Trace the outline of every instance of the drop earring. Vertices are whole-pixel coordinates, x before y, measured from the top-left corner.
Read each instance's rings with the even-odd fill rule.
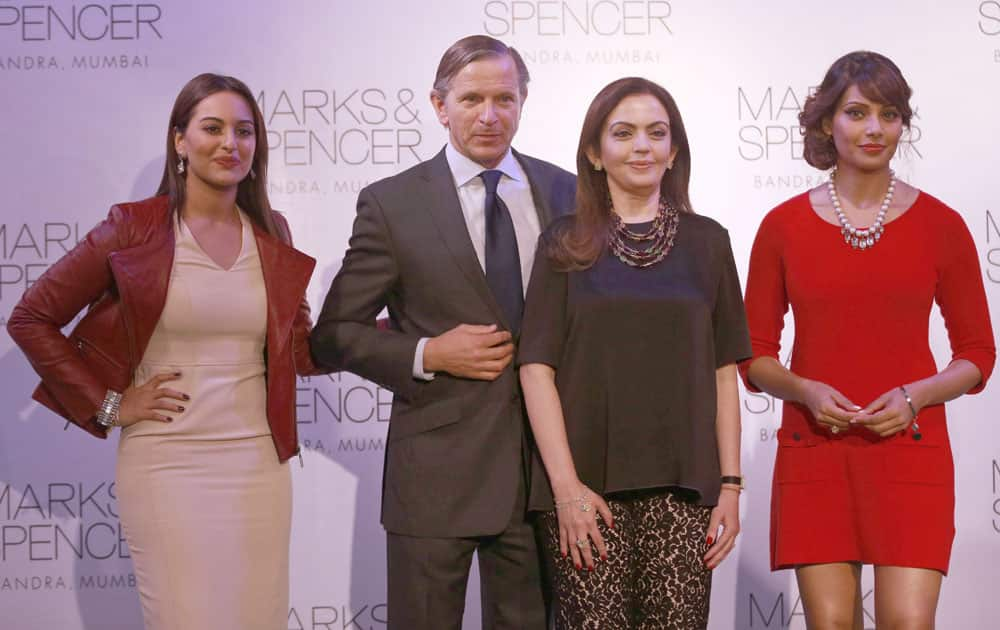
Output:
[[[185,170],[185,164],[183,156],[179,156],[178,162],[176,168],[177,174],[184,174]]]
[[[252,166],[249,172],[249,175],[251,179],[252,180],[256,180],[256,174]]]

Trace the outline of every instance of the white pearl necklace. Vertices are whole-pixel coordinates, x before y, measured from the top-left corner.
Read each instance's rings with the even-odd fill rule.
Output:
[[[828,194],[836,215],[842,227],[841,231],[846,243],[857,249],[863,250],[871,247],[880,240],[885,228],[883,223],[891,203],[896,181],[894,171],[890,170],[890,176],[888,188],[874,222],[867,228],[856,228],[852,225],[843,211],[836,190],[834,181],[836,173],[836,167],[831,173],[827,185]]]

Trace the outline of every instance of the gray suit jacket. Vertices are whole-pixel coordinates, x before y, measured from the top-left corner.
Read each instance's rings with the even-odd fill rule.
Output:
[[[353,372],[394,392],[387,444],[382,497],[382,523],[388,531],[401,535],[436,537],[468,537],[500,533],[510,522],[524,470],[525,421],[517,374],[512,364],[493,382],[457,378],[441,372],[429,383],[412,377],[414,354],[419,338],[436,336],[462,323],[505,325],[500,307],[493,298],[468,233],[453,179],[444,152],[399,174],[371,184],[360,192],[353,231],[342,267],[332,283],[311,338],[313,356],[322,364]],[[553,219],[573,210],[576,177],[554,165],[514,152],[527,174],[542,230]],[[391,329],[376,328],[376,316],[388,306]]]

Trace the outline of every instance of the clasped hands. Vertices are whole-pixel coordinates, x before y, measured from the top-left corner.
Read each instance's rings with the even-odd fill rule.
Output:
[[[864,407],[857,405],[833,387],[817,381],[807,381],[804,387],[802,402],[808,407],[816,421],[834,433],[846,430],[853,426],[861,426],[882,437],[886,437],[905,430],[916,418],[899,386],[881,395]],[[918,413],[922,406],[914,400],[914,408]]]

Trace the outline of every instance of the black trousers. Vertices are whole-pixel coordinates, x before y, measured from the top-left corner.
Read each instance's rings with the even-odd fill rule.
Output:
[[[540,555],[534,530],[526,515],[523,486],[510,523],[503,532],[492,536],[461,538],[439,538],[415,537],[387,533],[388,588],[388,630],[461,630],[467,584],[474,552],[478,552],[483,630],[543,630],[547,628]]]

